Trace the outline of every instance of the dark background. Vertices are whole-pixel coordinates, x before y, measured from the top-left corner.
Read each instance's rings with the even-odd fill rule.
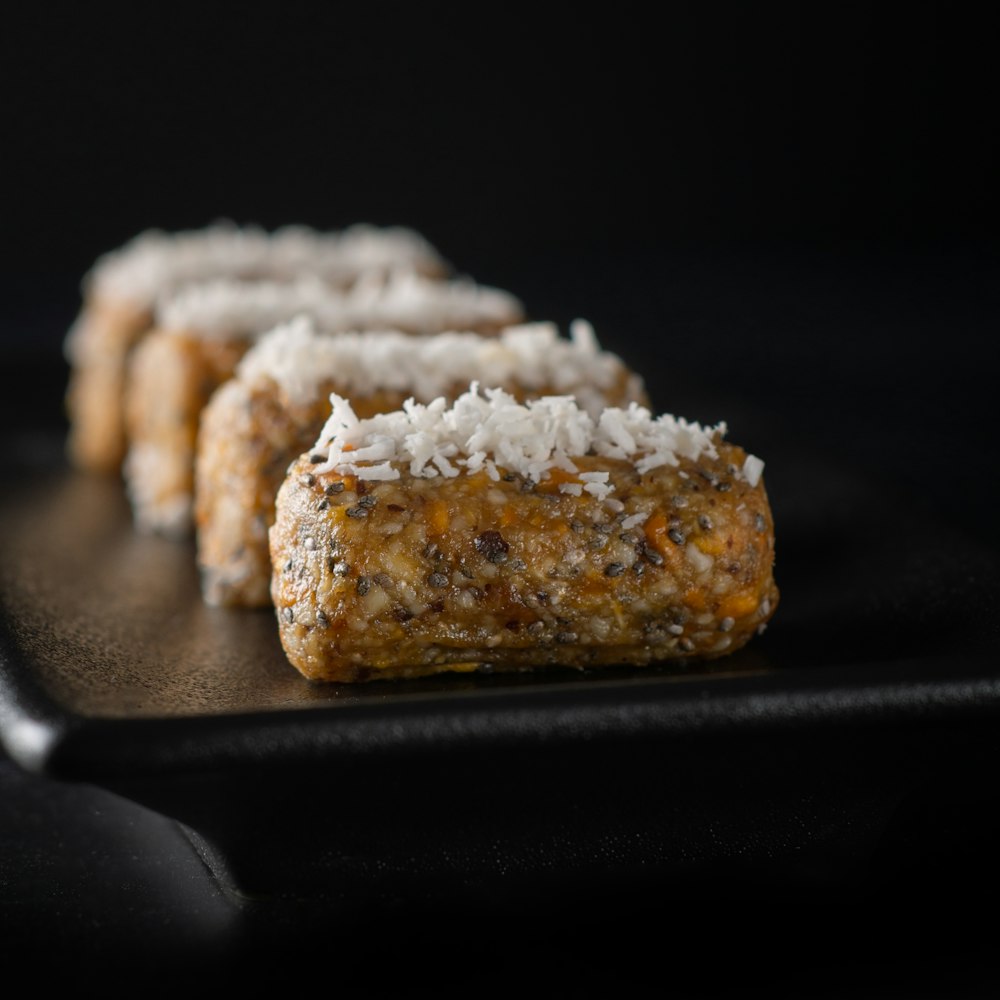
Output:
[[[59,4],[39,14],[7,14],[3,36],[5,184],[3,236],[5,343],[20,343],[33,330],[50,340],[75,306],[79,279],[96,257],[148,227],[193,228],[222,217],[271,227],[293,221],[334,228],[358,221],[412,225],[426,235],[462,270],[521,292],[537,313],[594,312],[614,274],[642,262],[690,261],[693,250],[977,253],[992,248],[998,214],[993,35],[975,15],[937,3],[914,3],[903,12],[880,6],[665,4],[657,16],[606,10],[549,18],[499,7],[472,13],[433,3],[400,10],[330,3],[319,15],[304,5],[145,5],[141,17]]]
[[[997,542],[993,413],[997,369],[991,353],[1000,313],[996,234],[998,221],[995,36],[984,19],[954,5],[663,4],[657,19],[629,8],[567,9],[563,20],[501,6],[460,8],[427,3],[404,8],[331,4],[325,7],[149,4],[131,14],[70,5],[5,15],[0,47],[4,189],[0,278],[0,413],[6,426],[59,426],[65,373],[60,343],[79,305],[79,280],[97,257],[147,228],[197,228],[222,217],[271,227],[294,222],[332,229],[360,221],[413,226],[465,273],[519,294],[537,318],[590,318],[601,340],[644,373],[658,407],[706,421],[728,420],[732,439],[769,460],[798,452],[840,460],[920,501],[932,532],[937,517],[974,527],[986,551]],[[3,772],[14,827],[6,832],[8,893],[44,934],[49,912],[100,924],[127,941],[151,928],[185,944],[192,931],[171,930],[162,899],[211,915],[210,894],[191,899],[203,874],[150,815],[121,816],[110,833],[111,804],[69,788],[56,797],[11,769]],[[927,877],[949,912],[969,913],[984,852],[998,833],[996,799],[988,796],[920,814],[924,836],[892,873],[891,893]],[[916,966],[899,951],[824,956],[854,997],[876,969],[880,996],[928,971],[927,943]],[[780,533],[783,500],[796,490],[794,462],[770,462],[767,472]],[[976,937],[966,951],[949,940],[965,970],[993,972],[989,947]],[[19,825],[47,832],[27,850]],[[953,989],[959,976],[944,964],[932,967]],[[167,890],[171,871],[189,880]],[[786,941],[796,917],[783,914]]]

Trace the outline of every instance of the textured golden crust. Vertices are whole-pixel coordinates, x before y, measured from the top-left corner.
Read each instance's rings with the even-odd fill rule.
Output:
[[[536,486],[513,475],[494,483],[484,472],[447,479],[402,478],[394,481],[365,481],[331,472],[317,475],[308,453],[294,463],[278,494],[275,523],[270,531],[272,590],[281,641],[291,664],[311,680],[348,682],[407,677],[480,667],[521,670],[553,665],[584,667],[718,657],[740,648],[769,620],[779,601],[773,575],[775,530],[763,482],[752,487],[738,472],[746,457],[741,448],[720,442],[718,459],[686,460],[641,474],[627,461],[589,457],[573,459],[581,470],[609,470],[615,502],[558,492],[563,476]]]
[[[274,519],[275,498],[291,463],[314,443],[330,413],[329,395],[344,389],[334,378],[321,384],[314,399],[306,402],[291,401],[273,381],[252,387],[233,379],[215,393],[203,414],[198,439],[195,479],[195,516],[198,556],[204,600],[213,605],[258,607],[270,604],[271,566],[267,532]],[[400,408],[411,392],[384,392],[352,397],[353,410],[361,419]],[[645,405],[648,400],[640,382],[623,366],[617,381],[603,395],[608,406],[625,406],[632,401]],[[518,399],[542,396],[557,390],[542,386],[529,393],[515,384],[503,386]],[[445,396],[451,399],[468,389],[468,384],[455,385]]]

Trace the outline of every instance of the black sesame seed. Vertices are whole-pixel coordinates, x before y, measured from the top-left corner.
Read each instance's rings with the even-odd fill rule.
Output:
[[[369,592],[371,584],[369,577],[365,576],[360,576],[356,583],[356,590],[359,595],[364,596]]]
[[[306,487],[312,487],[316,481],[316,477],[311,473],[305,473],[299,476],[299,483]]]
[[[611,562],[605,566],[604,575],[610,577],[616,577],[622,574],[625,568],[623,564],[619,562]]]
[[[367,516],[369,508],[358,505],[358,506],[351,507],[346,510],[346,516],[354,518],[362,518]]]
[[[429,575],[428,579],[428,583],[431,587],[440,588],[447,586],[449,581],[447,576],[444,573],[436,572]]]
[[[685,543],[686,539],[683,533],[678,528],[672,528],[668,530],[667,534],[671,541],[678,545],[682,545]]]
[[[337,481],[327,485],[324,491],[328,496],[340,493],[346,488],[342,481]]]

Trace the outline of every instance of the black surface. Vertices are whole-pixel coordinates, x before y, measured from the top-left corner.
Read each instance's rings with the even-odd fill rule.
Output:
[[[687,757],[696,774],[716,774],[733,794],[720,798],[674,774],[656,784],[620,743],[583,775],[564,761],[571,788],[600,788],[605,809],[560,797],[557,760],[539,770],[522,812],[499,810],[515,791],[488,767],[504,796],[493,802],[482,784],[451,802],[447,784],[396,786],[399,805],[351,814],[354,834],[380,834],[357,864],[341,854],[346,899],[233,896],[229,871],[207,867],[175,818],[103,786],[32,773],[0,760],[0,956],[43,980],[85,974],[154,991],[208,970],[241,973],[321,967],[332,983],[483,983],[523,977],[533,957],[565,993],[610,978],[681,995],[976,996],[994,994],[998,751],[994,707],[972,688],[939,683],[951,649],[994,651],[998,635],[994,339],[1000,318],[992,34],[970,14],[924,3],[906,10],[673,8],[666,28],[624,16],[546,25],[497,13],[488,32],[434,8],[414,10],[421,28],[334,9],[317,21],[291,12],[182,14],[174,4],[139,20],[89,11],[8,15],[3,40],[7,83],[0,401],[5,441],[48,441],[62,429],[59,345],[78,304],[78,279],[96,256],[147,226],[199,226],[213,218],[340,225],[363,219],[417,225],[470,274],[521,293],[533,312],[564,322],[580,314],[649,378],[658,406],[700,420],[728,419],[733,438],[764,457],[777,511],[808,510],[810,471],[841,470],[823,491],[833,513],[818,536],[809,520],[778,518],[779,572],[803,584],[785,593],[800,617],[835,586],[845,602],[842,626],[817,636],[779,615],[767,636],[779,651],[807,649],[819,669],[871,662],[876,694],[916,692],[890,721],[846,708],[820,731],[800,730],[793,750],[767,734],[721,741],[716,758]],[[449,823],[474,835],[457,855],[494,878],[413,883],[410,871],[431,871]],[[233,801],[259,810],[265,834],[283,829],[282,805],[301,796],[255,801],[252,780],[232,788]],[[874,495],[908,500],[902,520],[883,509],[864,524],[835,516]],[[200,797],[181,787],[172,803],[178,816],[204,820],[218,804],[210,781]],[[857,531],[891,548],[891,558],[856,572]],[[669,849],[700,834],[706,863],[676,869]],[[269,841],[248,829],[245,855],[258,872]],[[936,685],[910,687],[909,668],[923,658]],[[411,828],[423,862],[398,874]],[[336,782],[318,815],[329,824],[342,800]],[[570,875],[537,875],[547,851]],[[380,893],[364,896],[381,845]],[[687,807],[671,816],[669,793],[682,789]],[[750,824],[763,833],[751,846],[738,834]],[[769,772],[786,780],[758,796]],[[740,770],[769,759],[770,772]],[[506,824],[490,844],[491,820]]]

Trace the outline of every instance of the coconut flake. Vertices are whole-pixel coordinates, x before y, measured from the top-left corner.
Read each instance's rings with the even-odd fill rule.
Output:
[[[484,326],[499,327],[520,322],[524,308],[517,298],[503,290],[478,284],[465,277],[447,281],[430,279],[411,272],[394,272],[387,276],[375,274],[347,289],[335,288],[310,273],[285,281],[224,278],[190,283],[159,296],[154,320],[159,328],[207,338],[220,337],[254,340],[301,315],[312,319],[318,329],[328,333],[385,329],[415,334],[438,333],[449,330],[477,330]]]
[[[361,275],[374,272],[384,273],[400,268],[431,274],[445,274],[449,266],[423,236],[405,227],[379,227],[362,223],[337,231],[318,231],[302,225],[289,225],[269,232],[259,226],[240,226],[224,220],[199,230],[172,232],[153,229],[142,232],[123,246],[100,256],[82,281],[85,294],[129,303],[142,309],[152,309],[159,295],[193,281],[220,277],[288,279],[296,275],[311,274],[329,284],[349,285]]]
[[[547,396],[521,404],[506,391],[474,384],[449,407],[442,396],[425,405],[408,398],[402,409],[359,421],[346,398],[331,394],[331,415],[320,435],[314,450],[327,450],[327,460],[314,468],[314,472],[340,471],[370,479],[367,466],[357,464],[361,455],[374,454],[381,461],[408,464],[411,476],[459,475],[463,468],[468,475],[481,468],[487,457],[498,466],[538,483],[546,480],[553,468],[565,468],[570,455],[622,453],[620,425],[628,428],[636,447],[624,455],[642,472],[665,464],[678,465],[677,452],[695,460],[702,454],[717,455],[715,441],[725,430],[724,423],[710,429],[666,415],[654,418],[648,410],[633,403],[627,409],[607,408],[596,421],[570,396]],[[603,500],[614,490],[607,471],[578,472],[580,490]],[[379,464],[378,478],[384,478],[384,466]]]
[[[745,460],[742,469],[743,474],[750,486],[755,488],[760,481],[764,467],[764,463],[761,459],[754,455],[748,455]]]
[[[596,417],[604,407],[608,389],[628,382],[625,363],[615,354],[601,350],[591,328],[586,344],[560,336],[555,323],[539,322],[508,327],[496,337],[484,337],[473,332],[445,332],[432,337],[414,337],[399,331],[354,331],[332,334],[320,330],[314,319],[303,315],[270,331],[254,344],[238,365],[237,377],[251,386],[273,380],[288,398],[301,404],[317,401],[321,385],[332,381],[345,396],[370,395],[378,391],[397,391],[424,403],[453,391],[456,385],[483,384],[522,388],[529,392],[547,385],[557,388],[560,395],[573,394],[582,407]],[[567,450],[582,454],[583,436],[567,440]],[[643,390],[641,380],[634,385],[637,394]]]

